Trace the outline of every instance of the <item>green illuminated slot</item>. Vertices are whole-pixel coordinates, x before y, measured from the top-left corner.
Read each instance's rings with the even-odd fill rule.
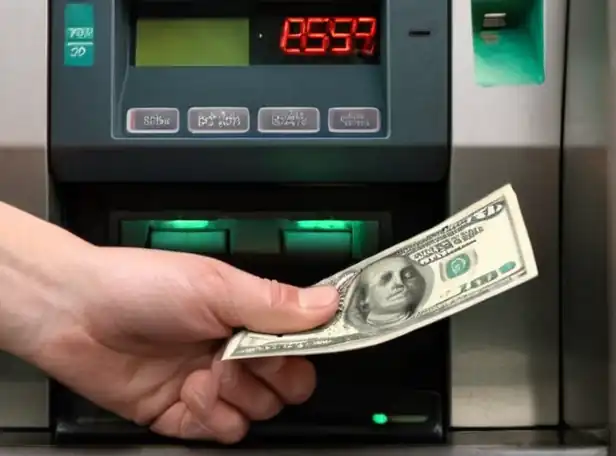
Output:
[[[318,254],[326,253],[333,256],[351,256],[353,249],[353,229],[356,229],[365,224],[365,222],[327,219],[328,220],[303,220],[295,221],[293,229],[283,232],[283,240],[286,252],[297,254]]]
[[[304,220],[302,221],[296,221],[295,224],[297,230],[307,230],[330,231],[341,231],[348,230],[352,229],[352,223],[363,223],[361,222],[356,222],[340,220]]]
[[[478,84],[485,87],[520,85],[541,85],[545,80],[544,47],[544,0],[472,0],[473,43],[475,59],[475,79]]]
[[[330,255],[343,256],[350,256],[352,251],[352,234],[349,232],[317,231],[288,231],[283,233],[284,239],[285,251],[289,253],[300,253],[304,254],[313,253],[326,253]]]
[[[378,237],[379,225],[376,221],[333,220],[292,220],[274,217],[270,218],[246,218],[143,220],[125,220],[120,223],[120,245],[207,254],[314,254],[353,258],[362,258],[377,252],[379,241]]]
[[[215,254],[222,254],[228,251],[227,233],[224,231],[192,231],[152,231],[150,235],[150,247],[155,249],[164,250],[178,251],[190,253]]]
[[[211,222],[206,220],[171,220],[169,221],[153,221],[149,222],[149,225],[152,230],[204,230],[210,226]]]

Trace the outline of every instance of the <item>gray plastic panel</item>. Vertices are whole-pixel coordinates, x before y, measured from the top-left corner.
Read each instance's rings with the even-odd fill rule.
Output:
[[[609,359],[609,427],[612,440],[610,447],[610,456],[616,455],[616,448],[613,437],[616,433],[616,350],[613,343],[616,339],[616,282],[613,278],[616,271],[616,128],[612,128],[616,123],[616,5],[615,1],[609,1],[607,15],[608,24],[609,54],[609,83],[608,98],[609,102],[608,117],[608,125],[612,127],[608,131],[608,223],[608,278],[609,329],[610,336]]]
[[[43,218],[48,218],[47,130],[47,0],[1,0],[0,5],[0,29],[5,39],[0,47],[0,98],[2,106],[0,113],[0,200]],[[41,372],[6,354],[0,352],[0,427],[44,427],[48,425],[47,379]]]
[[[475,83],[471,26],[471,0],[452,1],[452,126],[453,148],[449,191],[452,213],[504,184],[511,183],[518,194],[538,263],[539,278],[519,288],[452,318],[452,425],[459,427],[499,427],[553,425],[558,423],[559,309],[559,173],[562,96],[564,70],[566,1],[544,0],[544,24],[546,79],[542,85],[514,86],[483,88]]]
[[[520,448],[512,446],[460,446],[427,447],[415,448],[380,447],[361,449],[318,449],[319,454],[326,456],[345,456],[349,455],[368,456],[512,456],[607,456],[607,448],[598,446],[594,447],[567,448],[563,447],[524,447]],[[203,450],[193,450],[175,447],[165,448],[104,449],[98,448],[64,449],[39,447],[19,448],[0,448],[0,456],[87,456],[91,455],[102,456],[188,456],[196,454],[201,454]],[[207,449],[207,456],[223,456],[229,454],[240,456],[248,455],[253,456],[313,456],[316,449],[298,449],[288,450],[278,449],[256,450],[247,450]]]

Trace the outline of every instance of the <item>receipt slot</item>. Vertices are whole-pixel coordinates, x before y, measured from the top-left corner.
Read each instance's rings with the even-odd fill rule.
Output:
[[[419,444],[425,453],[484,451],[486,447],[511,452],[566,451],[568,455],[604,454],[607,413],[607,315],[605,305],[605,238],[595,227],[605,226],[592,202],[601,201],[605,151],[601,144],[602,62],[606,62],[606,1],[492,0],[256,0],[214,1],[182,0],[2,0],[0,28],[23,45],[0,47],[0,99],[7,114],[0,123],[0,198],[58,224],[94,244],[175,251],[216,258],[262,276],[304,287],[431,227],[495,189],[511,182],[519,198],[539,268],[538,279],[456,316],[380,346],[342,354],[310,357],[318,369],[318,389],[306,404],[288,408],[273,420],[254,424],[244,445],[251,451],[291,446],[301,455],[319,448],[384,453],[394,444],[402,451]],[[140,452],[179,452],[186,442],[168,441],[98,408],[20,361],[3,354],[0,358],[0,445],[44,443],[61,452],[82,444],[100,447],[125,443]]]
[[[475,77],[478,84],[488,87],[495,86],[537,85],[543,83],[545,78],[544,55],[544,5],[547,0],[472,0],[473,44],[475,59]]]

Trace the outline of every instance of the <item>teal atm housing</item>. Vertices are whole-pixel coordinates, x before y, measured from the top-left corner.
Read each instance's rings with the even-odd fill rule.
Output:
[[[81,237],[98,245],[149,248],[214,257],[263,277],[306,287],[434,225],[446,217],[450,144],[450,31],[449,0],[226,0],[54,0],[51,5],[50,165],[62,205],[62,225]],[[245,444],[346,442],[423,443],[443,442],[447,439],[449,395],[449,322],[442,322],[380,347],[341,355],[312,357],[320,376],[317,391],[307,404],[289,408],[270,422],[255,423]],[[55,444],[168,443],[142,428],[104,411],[55,383],[51,390],[52,428]]]

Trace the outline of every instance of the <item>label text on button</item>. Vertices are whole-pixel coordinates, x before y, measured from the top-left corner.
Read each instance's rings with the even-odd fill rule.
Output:
[[[238,107],[214,107],[210,108],[200,107],[194,107],[189,110],[188,115],[188,128],[191,133],[196,134],[236,134],[247,133],[250,128],[250,114],[248,108]]]
[[[174,108],[131,108],[127,114],[127,131],[132,134],[154,134],[161,133],[170,134],[179,132],[179,111]]]

